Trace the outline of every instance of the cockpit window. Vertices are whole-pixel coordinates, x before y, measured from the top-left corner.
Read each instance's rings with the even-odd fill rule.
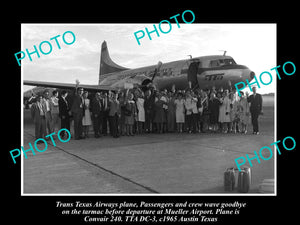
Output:
[[[213,60],[210,62],[210,67],[217,67],[227,65],[235,65],[236,63],[233,59],[227,58],[229,59],[225,59]]]
[[[210,63],[211,68],[212,67],[216,67],[221,66],[219,64],[219,60],[212,60]]]
[[[225,66],[226,65],[233,65],[237,63],[232,59],[224,59]]]

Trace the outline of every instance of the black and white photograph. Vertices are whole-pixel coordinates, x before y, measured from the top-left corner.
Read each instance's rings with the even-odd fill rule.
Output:
[[[27,158],[22,158],[22,191],[23,195],[108,194],[158,195],[162,194],[179,195],[276,195],[276,154],[272,154],[276,125],[276,70],[270,70],[276,66],[276,23],[256,24],[225,24],[173,23],[166,21],[158,25],[145,24],[21,24],[22,52],[16,55],[16,63],[22,64],[22,89],[23,143],[24,149],[28,149],[31,142],[33,150],[26,151]],[[286,65],[287,71],[292,69],[291,65]],[[259,75],[266,70],[269,74]],[[260,151],[264,145],[269,147]]]

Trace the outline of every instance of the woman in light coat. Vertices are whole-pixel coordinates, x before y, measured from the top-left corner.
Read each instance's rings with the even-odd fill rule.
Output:
[[[226,90],[223,93],[223,98],[222,96],[221,103],[222,103],[219,109],[219,122],[221,123],[222,131],[225,133],[229,132],[228,131],[228,127],[231,121],[230,120],[230,100],[228,96],[229,92],[230,91]]]

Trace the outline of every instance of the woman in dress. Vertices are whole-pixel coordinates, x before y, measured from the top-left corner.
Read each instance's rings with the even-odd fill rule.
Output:
[[[126,99],[124,115],[125,115],[125,122],[126,134],[127,136],[131,135],[132,136],[134,135],[133,132],[134,119],[136,115],[136,108],[135,101],[133,99],[133,94],[130,92],[129,92]]]
[[[183,125],[185,122],[185,109],[184,104],[185,106],[185,99],[184,101],[182,93],[178,93],[178,95],[177,100],[176,98],[174,102],[175,106],[175,113],[177,128],[178,133],[182,133],[183,129]]]
[[[138,91],[140,92],[137,92],[137,101],[136,99],[137,112],[138,134],[142,134],[144,131],[145,116],[144,103],[144,95],[142,91]]]
[[[219,109],[219,122],[221,123],[222,129],[223,132],[226,133],[228,132],[228,126],[230,122],[230,113],[229,115],[230,109],[230,101],[228,96],[229,92],[227,89],[223,92],[223,95],[221,101],[222,104]]]
[[[238,111],[241,127],[241,132],[245,134],[247,133],[247,128],[249,121],[250,111],[249,106],[249,102],[248,102],[246,97],[244,96],[244,92],[240,91],[241,97],[240,95],[240,100],[238,106]]]
[[[82,120],[83,129],[83,133],[84,137],[88,138],[89,130],[89,128],[92,124],[90,110],[90,100],[88,98],[88,93],[86,90],[83,94],[83,104],[84,114]]]

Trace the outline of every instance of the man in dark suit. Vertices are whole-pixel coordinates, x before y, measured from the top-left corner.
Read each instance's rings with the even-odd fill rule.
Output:
[[[67,99],[67,95],[68,95],[67,91],[63,90],[61,93],[61,98],[59,98],[58,102],[59,112],[59,116],[61,119],[61,128],[65,128],[69,130],[70,132],[70,109],[69,105],[70,105]],[[65,131],[62,131],[61,137],[64,138],[65,134]]]
[[[153,124],[154,112],[155,94],[154,90],[148,89],[145,93],[144,109],[145,111],[145,126],[146,132],[150,133],[153,131],[152,122]]]
[[[46,110],[45,106],[43,102],[43,97],[44,96],[40,95],[36,98],[37,101],[31,105],[31,116],[34,122],[35,126],[35,135],[36,139],[40,138],[44,138],[46,134],[46,119],[45,121]],[[39,141],[38,143],[40,143]]]
[[[83,92],[83,88],[76,88],[75,94],[73,98],[72,106],[71,107],[71,111],[73,116],[74,124],[74,128],[75,140],[78,140],[84,138],[82,135],[82,131],[83,131],[82,127],[83,109],[83,98],[82,96]]]
[[[258,89],[254,86],[255,87],[252,87],[253,94],[248,97],[247,95],[247,99],[250,104],[250,110],[252,122],[253,128],[253,134],[259,134],[259,130],[258,119],[259,115],[262,114],[262,106],[263,100],[262,102],[262,97],[260,94],[256,93],[256,89]]]
[[[108,108],[109,100],[107,94],[108,93],[102,92],[102,95],[100,97],[100,101],[101,101],[103,106],[101,110],[102,112],[102,133],[105,137],[106,136],[108,131],[107,126],[108,121],[109,107]]]
[[[111,93],[111,97],[110,97],[108,106],[109,108],[109,114],[108,112],[109,119],[110,133],[114,138],[118,138],[120,136],[119,133],[118,127],[119,125],[119,120],[120,114],[121,114],[119,101],[117,100],[118,94],[116,93]]]
[[[100,130],[103,118],[103,114],[102,112],[104,107],[103,102],[100,98],[100,94],[101,93],[97,92],[94,99],[93,100],[91,105],[93,124],[95,138],[99,138],[101,136],[101,132]]]

